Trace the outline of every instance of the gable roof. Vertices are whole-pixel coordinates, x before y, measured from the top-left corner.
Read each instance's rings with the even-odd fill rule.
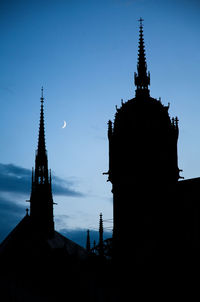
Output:
[[[0,256],[6,255],[7,256],[21,255],[29,253],[36,256],[47,253],[51,253],[55,251],[61,250],[69,257],[77,258],[80,260],[86,259],[88,254],[86,250],[82,247],[71,240],[63,236],[58,232],[56,230],[51,238],[47,238],[38,230],[34,226],[30,216],[26,215],[9,234],[3,241],[0,245]]]

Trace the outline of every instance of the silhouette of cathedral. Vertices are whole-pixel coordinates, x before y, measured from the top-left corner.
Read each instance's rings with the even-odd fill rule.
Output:
[[[0,261],[1,265],[0,284],[2,301],[34,301],[34,296],[37,301],[54,301],[63,297],[65,286],[65,282],[69,283],[68,295],[76,301],[79,294],[74,288],[81,288],[78,282],[82,282],[80,275],[85,270],[81,263],[87,260],[88,254],[85,249],[67,238],[63,236],[54,229],[53,208],[53,202],[51,182],[51,171],[48,170],[48,161],[45,143],[44,111],[43,106],[44,100],[42,88],[40,119],[38,146],[35,159],[35,170],[32,170],[32,186],[30,200],[30,216],[27,208],[25,216],[9,235],[5,239],[0,246]],[[68,272],[63,280],[62,276],[63,271]]]
[[[136,89],[134,98],[122,104],[121,108],[117,109],[114,122],[108,121],[109,155],[109,167],[108,178],[112,185],[114,213],[114,250],[119,254],[123,253],[125,242],[129,242],[133,238],[136,251],[138,248],[138,257],[145,252],[144,249],[148,250],[156,247],[157,238],[162,236],[159,232],[160,219],[164,219],[158,209],[163,207],[168,198],[166,195],[168,188],[176,184],[179,178],[179,172],[177,156],[178,126],[178,117],[170,119],[168,111],[169,106],[164,106],[161,101],[151,97],[149,89],[150,81],[150,74],[147,70],[143,33],[143,28],[142,19],[140,19],[140,27],[138,57],[137,72],[135,75],[135,81]]]
[[[15,237],[20,237],[21,242],[25,245],[27,244],[27,238],[31,236],[25,236],[24,233],[32,235],[31,240],[37,240],[39,239],[49,244],[54,248],[58,248],[57,243],[61,244],[67,248],[71,245],[73,245],[73,250],[77,253],[75,254],[86,255],[85,249],[74,243],[68,241],[64,242],[66,238],[57,232],[56,232],[54,228],[53,207],[54,202],[53,201],[51,179],[51,171],[48,170],[48,161],[45,140],[44,113],[44,104],[43,89],[42,87],[40,101],[41,99],[40,121],[39,128],[38,147],[36,152],[35,161],[35,169],[36,170],[32,169],[32,184],[30,200],[30,216],[28,213],[28,208],[26,211],[26,215],[22,220],[10,234],[2,243],[0,247],[0,253],[3,253],[8,250],[12,253],[16,253],[15,246]],[[56,238],[57,242],[53,242]],[[10,247],[10,246],[12,246],[12,251]],[[63,244],[60,243],[63,241]]]
[[[188,180],[179,181],[181,171],[178,166],[177,146],[179,133],[178,118],[169,118],[169,106],[164,106],[159,99],[152,98],[149,91],[150,79],[150,74],[147,70],[143,33],[143,21],[140,17],[137,72],[134,78],[136,88],[134,97],[125,103],[122,101],[121,107],[116,109],[114,122],[109,120],[108,125],[109,153],[109,162],[108,181],[112,182],[114,224],[113,235],[113,256],[116,261],[127,261],[137,264],[148,263],[153,261],[160,264],[161,259],[171,263],[177,260],[176,250],[179,250],[178,257],[187,261],[186,253],[193,248],[199,247],[198,229],[199,219],[197,212],[198,187],[200,183],[200,178]],[[131,249],[126,249],[127,243],[132,245]]]
[[[135,97],[122,104],[117,110],[114,121],[108,121],[109,160],[108,181],[112,182],[114,226],[112,238],[103,241],[103,217],[100,213],[99,230],[99,242],[91,248],[89,229],[87,233],[86,250],[54,230],[54,225],[51,173],[48,169],[48,161],[45,140],[44,113],[44,100],[42,88],[38,145],[35,160],[35,167],[32,171],[32,184],[30,200],[30,216],[27,209],[25,216],[0,245],[0,293],[3,301],[61,301],[66,300],[81,301],[127,301],[124,297],[128,293],[128,300],[144,287],[153,290],[152,284],[156,280],[157,284],[167,286],[168,267],[179,267],[179,273],[186,270],[186,264],[194,263],[199,266],[199,197],[200,178],[185,180],[180,181],[180,170],[178,166],[178,158],[177,147],[179,131],[178,118],[169,118],[169,106],[164,106],[159,99],[152,98],[149,91],[150,79],[150,74],[147,70],[143,33],[142,19],[140,17],[139,42],[137,72],[135,76]],[[157,279],[151,281],[156,269]],[[171,272],[170,280],[174,279]],[[144,274],[147,279],[144,283]],[[133,292],[133,283],[135,287]]]

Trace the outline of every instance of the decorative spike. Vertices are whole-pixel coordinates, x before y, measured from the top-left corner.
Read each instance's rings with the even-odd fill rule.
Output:
[[[174,122],[175,120],[175,127],[177,131],[177,134],[179,130],[178,126],[178,123],[179,121],[177,116],[176,115]]]
[[[43,87],[42,85],[41,92],[41,99],[40,97],[42,103],[44,101],[43,92]]]
[[[137,73],[135,73],[135,84],[137,88],[136,91],[136,96],[140,95],[145,93],[145,94],[149,95],[149,91],[148,87],[150,84],[150,75],[149,71],[147,74],[147,67],[145,53],[144,41],[143,34],[143,20],[141,17],[138,21],[140,22],[139,31],[139,39],[138,54]]]
[[[88,253],[89,253],[91,249],[90,248],[90,232],[88,228],[87,232],[87,236],[86,245],[86,249]]]
[[[103,224],[102,213],[100,213],[99,228],[99,254],[100,256],[104,256],[103,243]]]
[[[32,166],[32,185],[34,181],[34,168]]]
[[[38,146],[37,153],[42,155],[41,156],[41,157],[45,157],[46,155],[46,151],[45,138],[45,134],[44,117],[44,101],[43,90],[43,86],[41,89],[41,99],[40,97],[41,103],[40,116],[39,133],[38,142]]]
[[[110,139],[112,135],[113,130],[112,127],[112,122],[110,119],[108,122],[108,138]]]

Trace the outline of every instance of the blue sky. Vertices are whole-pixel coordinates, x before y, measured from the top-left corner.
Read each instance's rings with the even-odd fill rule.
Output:
[[[77,235],[89,228],[97,231],[98,227],[99,213],[102,212],[105,220],[112,218],[112,202],[111,185],[101,173],[108,170],[107,120],[114,118],[116,104],[120,106],[122,98],[126,101],[134,96],[135,92],[133,78],[137,63],[138,33],[138,18],[144,17],[144,36],[148,69],[151,74],[151,96],[157,98],[161,97],[162,103],[166,105],[170,102],[170,116],[178,116],[180,131],[178,148],[179,160],[179,168],[183,170],[182,176],[189,178],[200,176],[200,145],[199,141],[200,119],[200,91],[199,87],[200,47],[200,6],[199,1],[171,0],[108,0],[94,1],[63,0],[24,1],[0,0],[0,64],[1,68],[0,81],[0,99],[1,105],[0,118],[1,140],[0,167],[0,210],[4,219],[0,226],[2,239],[24,215],[30,193],[29,175],[34,162],[37,145],[40,105],[40,89],[44,85],[46,142],[48,151],[49,167],[53,172],[54,201],[59,204],[54,207],[56,228],[72,234],[72,238],[80,242]],[[105,227],[109,232],[112,225],[105,221]],[[64,119],[67,123],[67,127],[62,129]],[[150,170],[147,177],[151,177]]]

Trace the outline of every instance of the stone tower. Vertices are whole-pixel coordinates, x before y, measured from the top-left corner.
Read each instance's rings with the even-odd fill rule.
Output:
[[[167,212],[167,204],[170,190],[177,182],[179,178],[179,173],[177,153],[178,129],[178,121],[177,117],[171,119],[168,112],[169,106],[164,106],[161,101],[151,97],[149,89],[150,81],[150,74],[147,70],[143,33],[143,28],[142,19],[140,19],[139,34],[139,45],[138,54],[137,73],[135,73],[135,97],[122,104],[120,109],[118,107],[115,116],[114,122],[108,121],[108,128],[109,150],[109,164],[108,179],[112,184],[114,219],[114,228],[113,232],[114,246],[114,252],[118,257],[122,257],[124,249],[127,253],[133,253],[133,250],[126,247],[131,241],[134,245],[134,251],[140,255],[146,250],[152,249],[165,241]]]

